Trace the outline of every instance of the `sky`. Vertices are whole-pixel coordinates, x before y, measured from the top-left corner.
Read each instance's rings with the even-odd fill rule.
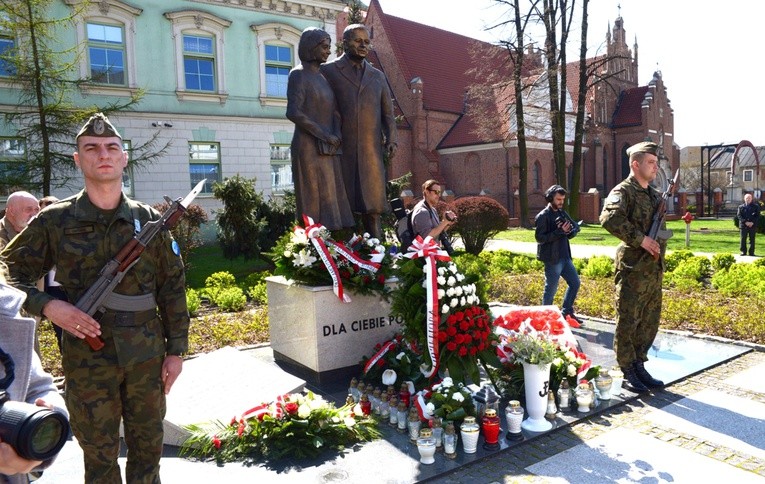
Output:
[[[735,143],[747,140],[758,146],[765,145],[765,26],[765,2],[758,0],[696,0],[692,2],[677,0],[589,0],[588,57],[605,53],[605,36],[620,13],[623,20],[628,46],[632,49],[636,39],[638,45],[639,85],[648,85],[656,70],[661,71],[674,116],[674,142],[678,147]],[[379,0],[385,13],[490,42],[509,37],[496,30],[485,30],[506,17],[507,7],[494,0]],[[576,59],[579,47],[568,50],[568,59]],[[581,35],[577,32],[570,37],[578,39]]]

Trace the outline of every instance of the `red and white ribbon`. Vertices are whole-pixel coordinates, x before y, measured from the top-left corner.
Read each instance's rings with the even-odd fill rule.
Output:
[[[390,340],[382,346],[382,348],[374,355],[373,355],[365,365],[363,371],[366,375],[370,369],[382,358],[393,348],[396,346],[397,340]]]
[[[427,410],[427,404],[425,400],[425,396],[422,390],[415,395],[414,405],[417,410],[420,420],[429,420],[434,416]]]
[[[334,242],[328,241],[328,244],[334,247],[337,253],[356,266],[374,273],[380,268],[380,264],[375,262],[365,260],[361,258],[343,244],[338,242]]]
[[[279,419],[283,417],[283,413],[284,395],[279,395],[274,403],[263,403],[244,412],[242,414],[240,418],[234,420],[239,421],[255,417],[261,420],[264,415],[271,415],[274,419]]]
[[[332,279],[333,283],[333,292],[341,301],[346,303],[351,302],[350,297],[343,292],[343,288],[338,269],[333,259],[330,254],[324,241],[320,236],[320,231],[325,227],[318,223],[314,223],[313,219],[307,215],[303,215],[306,235],[313,245],[322,260]]]
[[[429,235],[424,240],[418,235],[413,242],[404,256],[411,259],[425,258],[425,264],[423,268],[426,284],[426,326],[427,346],[432,365],[429,369],[421,367],[421,371],[426,378],[431,378],[438,368],[439,355],[438,338],[438,329],[440,322],[440,311],[438,294],[436,260],[445,261],[451,260],[447,252],[441,249]]]

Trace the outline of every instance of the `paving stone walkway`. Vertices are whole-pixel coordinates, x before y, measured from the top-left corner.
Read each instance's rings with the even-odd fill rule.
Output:
[[[685,478],[695,477],[699,483],[728,476],[736,482],[765,482],[765,385],[762,375],[765,370],[765,352],[754,351],[669,386],[662,391],[642,397],[570,426],[550,433],[481,462],[463,467],[447,477],[431,481],[444,483],[587,482],[686,482]],[[591,443],[615,445],[609,434],[622,439],[622,444],[633,449],[629,471],[620,470],[625,463],[618,454],[607,459],[586,459],[599,451]],[[657,470],[656,462],[671,452],[667,446],[682,450],[679,460],[663,463],[664,468]],[[662,418],[671,413],[680,414],[680,419]],[[594,461],[602,465],[600,469],[591,468]],[[692,464],[693,456],[700,456],[701,460]],[[687,402],[700,402],[695,409]],[[711,402],[711,395],[717,396],[718,402]],[[702,396],[702,401],[694,400],[693,396]],[[590,461],[573,460],[577,456]],[[691,421],[702,421],[702,426]]]

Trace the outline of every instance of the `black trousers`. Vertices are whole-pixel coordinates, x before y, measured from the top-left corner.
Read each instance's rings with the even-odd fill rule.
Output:
[[[743,222],[741,222],[740,233],[740,252],[743,254],[747,252],[746,248],[747,238],[749,239],[749,244],[748,255],[755,255],[755,244],[756,224],[751,227],[746,227]]]

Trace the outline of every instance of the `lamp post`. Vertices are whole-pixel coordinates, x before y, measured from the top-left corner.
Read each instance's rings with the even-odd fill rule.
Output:
[[[711,215],[713,206],[711,182],[711,158],[712,150],[724,149],[725,148],[738,146],[735,144],[725,144],[721,143],[717,145],[707,145],[701,146],[701,164],[700,166],[701,182],[700,190],[702,194],[701,205],[702,209],[701,214],[705,213],[704,208],[704,151],[707,151],[707,174],[706,199],[707,197],[706,212],[707,216]]]

